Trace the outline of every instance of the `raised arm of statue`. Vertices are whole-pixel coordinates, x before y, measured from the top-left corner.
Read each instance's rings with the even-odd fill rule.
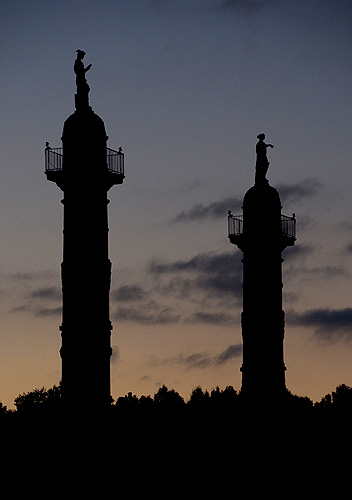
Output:
[[[83,63],[83,59],[85,55],[85,52],[81,50],[77,50],[77,57],[74,64],[74,71],[76,75],[77,80],[80,84],[80,79],[85,79],[85,74],[92,66],[92,64],[90,64],[85,68]]]
[[[88,95],[90,88],[86,80],[85,76],[86,72],[90,69],[92,65],[90,64],[85,68],[83,63],[83,59],[85,55],[85,52],[81,50],[77,50],[77,57],[74,64],[74,71],[76,75],[77,94],[81,99],[83,98],[88,107]]]
[[[265,136],[266,135],[262,133],[257,136],[258,140],[256,147],[257,159],[257,163],[260,162],[268,162],[267,157],[267,149],[268,147],[272,148],[275,147],[271,144],[267,144],[264,142]]]

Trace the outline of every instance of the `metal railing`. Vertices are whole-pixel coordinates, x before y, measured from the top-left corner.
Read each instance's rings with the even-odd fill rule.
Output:
[[[106,153],[107,163],[107,169],[113,173],[116,173],[121,175],[124,176],[124,152],[123,154],[122,149],[121,147],[116,151],[112,149],[108,148],[107,149]]]
[[[238,236],[239,235],[243,234],[243,215],[233,215],[229,210],[228,215],[228,235]]]
[[[61,171],[63,167],[63,148],[51,148],[48,144],[45,149],[45,171]],[[106,148],[106,155],[107,167],[110,172],[118,174],[124,176],[124,154],[121,147],[118,151],[116,151],[110,148]]]
[[[295,214],[293,214],[292,217],[284,216],[286,215],[281,215],[281,230],[283,235],[292,238],[296,238],[296,223]]]
[[[243,215],[233,215],[229,210],[228,215],[228,236],[238,236],[243,234]],[[286,236],[290,238],[296,238],[296,221],[294,213],[291,217],[286,216],[281,214],[281,229],[282,235]]]
[[[45,171],[60,171],[62,170],[63,160],[63,148],[51,148],[51,147],[47,145],[45,149]]]

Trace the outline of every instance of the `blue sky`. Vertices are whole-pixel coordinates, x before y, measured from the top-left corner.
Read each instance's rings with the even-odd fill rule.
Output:
[[[241,199],[253,182],[256,134],[263,132],[275,147],[270,153],[269,181],[280,191],[284,214],[297,213],[297,247],[284,251],[284,305],[286,313],[285,359],[287,367],[287,387],[293,392],[317,400],[341,383],[352,385],[352,326],[351,299],[352,246],[351,199],[351,33],[352,5],[350,1],[227,0],[35,1],[4,1],[0,4],[1,78],[0,189],[1,193],[0,288],[0,401],[10,406],[18,393],[57,383],[60,378],[60,265],[62,257],[62,193],[44,175],[44,142],[60,148],[63,122],[73,112],[75,85],[73,65],[77,48],[87,51],[85,62],[93,64],[88,76],[92,109],[104,119],[111,148],[122,146],[125,153],[126,181],[110,191],[110,257],[113,263],[111,303],[113,329],[112,391],[115,398],[130,391],[139,394],[153,394],[163,382],[187,398],[194,387],[240,386],[241,345],[240,318],[241,253],[227,241],[227,209],[240,213]]]

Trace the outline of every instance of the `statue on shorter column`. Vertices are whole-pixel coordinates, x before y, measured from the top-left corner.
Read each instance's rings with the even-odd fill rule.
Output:
[[[79,103],[79,107],[83,105],[88,106],[88,96],[90,88],[85,77],[86,72],[91,68],[92,64],[90,64],[85,68],[83,63],[83,59],[86,53],[78,48],[77,52],[77,57],[74,64],[74,71],[76,75],[77,97],[76,108]]]
[[[274,146],[272,144],[268,144],[264,143],[265,135],[266,134],[262,133],[257,136],[258,140],[259,139],[256,145],[256,163],[255,180],[255,184],[268,183],[268,181],[266,178],[266,174],[268,170],[270,162],[268,161],[267,154],[267,147],[273,148]]]

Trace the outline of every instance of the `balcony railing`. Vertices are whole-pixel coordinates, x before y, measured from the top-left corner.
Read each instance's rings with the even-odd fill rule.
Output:
[[[107,167],[110,172],[118,174],[124,176],[124,153],[122,152],[122,148],[120,147],[118,151],[112,150],[114,149],[107,148],[106,153],[107,163]]]
[[[45,149],[45,172],[55,172],[63,170],[63,148],[51,148],[48,144]],[[114,174],[118,174],[124,177],[124,154],[121,147],[118,151],[116,151],[110,148],[106,148],[106,153],[107,169]]]
[[[296,239],[296,223],[295,214],[293,214],[292,217],[284,216],[286,215],[281,215],[281,230],[283,235],[292,238]]]
[[[229,238],[243,235],[243,215],[233,215],[229,210],[228,217],[228,234]],[[296,221],[294,213],[292,217],[281,215],[281,229],[282,235],[288,238],[292,239],[296,239]]]
[[[63,162],[63,148],[51,148],[51,147],[47,145],[45,149],[45,171],[60,171],[62,170]]]
[[[228,235],[234,236],[238,236],[242,234],[243,234],[243,215],[233,215],[229,210],[228,217]]]

